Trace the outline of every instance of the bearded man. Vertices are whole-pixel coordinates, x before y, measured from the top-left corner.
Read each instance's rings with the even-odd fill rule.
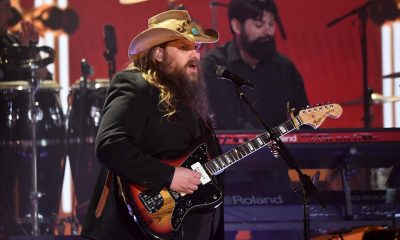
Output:
[[[176,159],[186,152],[198,139],[206,138],[209,143],[209,154],[213,156],[221,152],[210,127],[211,121],[206,94],[205,84],[201,76],[199,47],[201,43],[212,43],[218,41],[218,33],[210,29],[204,31],[190,19],[188,12],[183,10],[170,10],[149,18],[149,28],[134,37],[129,47],[128,53],[132,62],[126,70],[116,74],[112,80],[107,95],[103,111],[103,115],[96,141],[96,155],[103,167],[91,201],[81,235],[90,239],[148,239],[153,234],[142,227],[147,222],[139,217],[134,219],[129,213],[124,197],[121,193],[121,182],[127,182],[145,188],[147,192],[157,193],[166,188],[185,197],[195,193],[199,187],[201,175],[196,171],[180,166],[174,166],[165,162],[166,159]],[[224,239],[216,233],[223,233],[220,207],[210,209],[206,208],[189,212],[184,218],[181,227],[171,238],[176,239]],[[142,225],[140,229],[135,221]]]
[[[24,21],[21,22],[21,30],[18,34],[18,36],[11,35],[8,31],[9,25],[11,20],[13,16],[10,0],[0,0],[0,47],[11,46],[13,45],[28,46],[32,43],[37,43],[39,36],[37,32],[34,28],[32,23]]]
[[[273,0],[230,0],[228,7],[228,16],[233,39],[221,47],[214,49],[207,54],[202,62],[204,75],[209,90],[210,108],[215,114],[216,125],[217,129],[258,129],[263,128],[238,97],[232,82],[216,79],[215,70],[215,65],[223,65],[236,74],[253,83],[257,89],[249,89],[245,86],[244,91],[250,101],[266,123],[271,128],[287,120],[287,102],[290,102],[290,106],[299,110],[307,106],[308,102],[302,77],[291,60],[277,51],[275,44],[275,22],[277,15],[277,8]]]
[[[202,62],[204,76],[208,89],[211,110],[215,115],[216,129],[262,129],[263,127],[238,96],[234,83],[216,78],[215,65],[222,65],[239,76],[255,84],[255,89],[243,87],[243,91],[250,102],[267,125],[272,128],[288,120],[288,105],[298,111],[307,106],[308,101],[302,77],[291,60],[277,51],[275,44],[275,21],[277,17],[277,7],[273,0],[230,0],[228,7],[228,16],[233,39],[221,47],[215,48],[206,55]],[[232,188],[236,190],[242,187],[252,192],[271,191],[291,191],[287,168],[283,161],[277,161],[274,167],[267,171],[260,169],[252,172],[248,172],[248,176],[235,177],[236,183]],[[226,185],[225,191],[229,191],[230,186]],[[241,170],[238,174],[245,174]],[[252,184],[256,181],[260,184]]]

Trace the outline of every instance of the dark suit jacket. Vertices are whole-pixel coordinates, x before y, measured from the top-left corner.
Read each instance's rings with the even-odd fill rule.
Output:
[[[175,168],[159,161],[160,158],[173,158],[178,156],[186,150],[195,140],[203,135],[208,131],[195,115],[182,105],[177,102],[178,112],[168,120],[164,117],[159,105],[159,93],[157,89],[149,85],[143,78],[139,72],[129,71],[124,71],[116,74],[111,83],[107,95],[103,111],[103,115],[96,141],[96,152],[98,160],[104,167],[101,171],[88,211],[85,224],[83,226],[82,235],[94,239],[146,239],[129,214],[120,195],[117,183],[113,181],[103,214],[100,218],[96,219],[95,212],[106,177],[106,168],[114,174],[120,176],[122,180],[139,184],[153,190],[158,191],[165,186],[169,186]],[[214,138],[210,138],[211,142],[211,155],[219,154],[219,148]]]

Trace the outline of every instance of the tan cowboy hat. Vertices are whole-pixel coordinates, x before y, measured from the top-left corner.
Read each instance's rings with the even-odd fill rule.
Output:
[[[148,28],[134,37],[130,44],[128,51],[129,58],[133,60],[153,47],[168,41],[176,40],[183,37],[196,43],[213,43],[218,41],[219,35],[215,30],[211,29],[202,30],[200,26],[192,21],[187,11],[185,10],[170,10],[151,17],[148,21]]]

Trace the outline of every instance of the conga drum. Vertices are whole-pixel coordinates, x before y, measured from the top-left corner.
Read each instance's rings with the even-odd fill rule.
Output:
[[[30,217],[31,207],[30,195],[32,180],[32,155],[30,87],[27,81],[9,81],[0,83],[0,185],[0,226],[4,234],[9,235],[30,233],[31,223]],[[42,233],[47,232],[51,233],[58,211],[61,193],[65,162],[66,148],[65,134],[66,136],[65,118],[60,104],[59,93],[60,87],[54,81],[41,81],[35,95],[36,114],[37,166],[38,191],[43,194],[39,201],[39,222]]]
[[[97,79],[95,80],[88,80],[86,87],[78,81],[71,87],[69,95],[69,104],[67,116],[67,153],[70,163],[72,176],[75,188],[77,203],[76,213],[79,220],[82,223],[84,219],[89,201],[92,194],[97,177],[98,171],[100,166],[95,157],[95,140],[102,114],[102,110],[105,98],[109,85],[109,79]]]

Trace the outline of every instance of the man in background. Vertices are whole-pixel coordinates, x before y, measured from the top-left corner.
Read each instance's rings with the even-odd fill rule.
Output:
[[[10,0],[0,0],[0,47],[9,46],[28,46],[31,44],[35,44],[39,41],[39,36],[37,32],[34,28],[32,23],[24,21],[21,24],[21,31],[16,35],[8,33],[9,24],[13,16],[12,11]]]
[[[202,61],[203,72],[209,89],[210,106],[215,118],[217,130],[226,129],[245,130],[254,129],[264,129],[237,94],[234,83],[216,78],[216,65],[224,66],[235,74],[253,83],[256,88],[243,87],[243,91],[251,103],[268,127],[272,128],[288,120],[288,109],[293,108],[299,110],[308,106],[308,101],[302,77],[291,60],[277,51],[275,41],[275,27],[277,16],[277,8],[272,0],[232,0],[228,6],[228,16],[233,39],[221,47],[211,50]],[[283,161],[278,161],[276,167],[270,168],[272,172],[258,171],[253,175],[251,181],[244,182],[247,187],[252,181],[263,182],[254,187],[266,187],[271,190],[278,190],[287,189],[290,182],[286,172],[287,168]]]
[[[0,0],[0,47],[1,51],[0,53],[3,61],[6,59],[12,63],[9,67],[4,61],[0,67],[0,81],[5,81],[26,80],[31,78],[31,71],[28,67],[17,66],[30,58],[32,58],[31,53],[26,49],[18,51],[17,47],[31,47],[35,48],[39,40],[39,35],[31,22],[25,21],[21,21],[19,31],[11,33],[9,31],[10,25],[13,18],[13,12],[10,0]],[[42,65],[36,72],[36,77],[43,80],[47,80],[52,79],[52,74]],[[34,60],[42,60],[38,53]],[[6,47],[10,50],[5,51]]]

